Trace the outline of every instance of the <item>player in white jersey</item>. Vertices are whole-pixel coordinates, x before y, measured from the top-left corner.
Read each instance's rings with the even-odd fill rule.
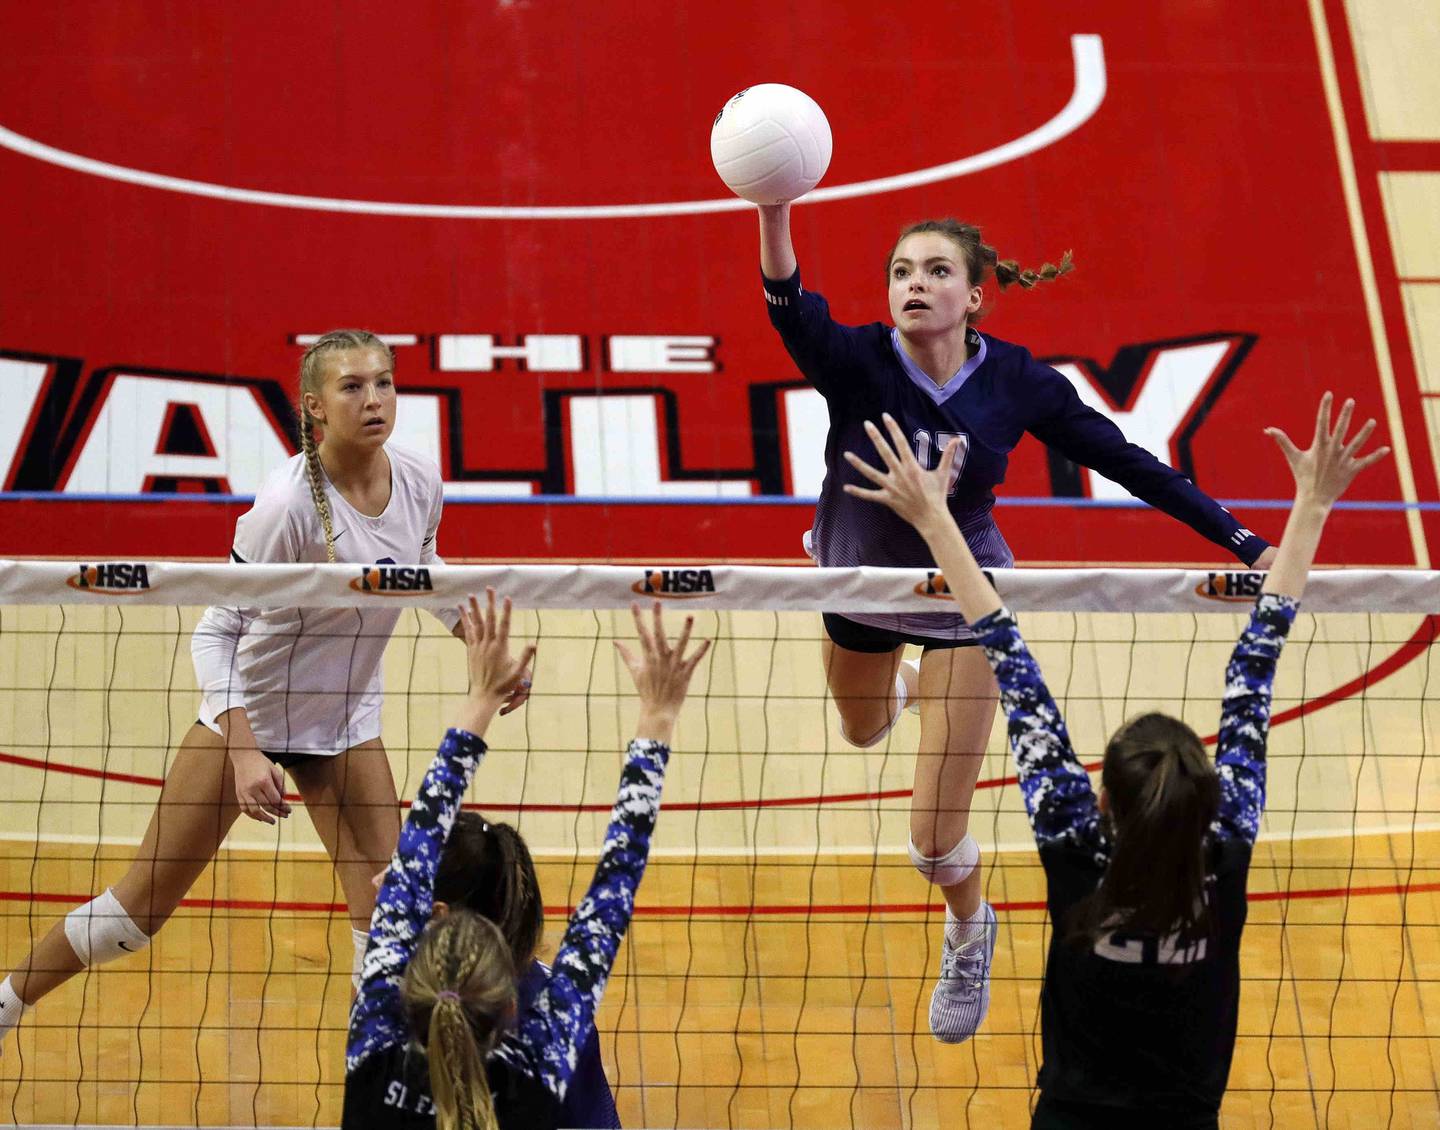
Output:
[[[387,865],[399,836],[399,803],[380,733],[381,659],[399,613],[397,609],[240,609],[208,608],[191,641],[202,697],[200,715],[174,756],[155,813],[129,870],[114,886],[56,923],[0,987],[0,1042],[28,1007],[83,969],[142,950],[175,910],[241,813],[270,825],[291,814],[283,788],[287,769],[337,870],[354,930],[356,970],[362,957],[376,893],[370,877]],[[301,360],[300,452],[266,480],[251,510],[237,521],[232,557],[238,562],[355,562],[369,566],[437,562],[436,539],[442,506],[439,469],[411,452],[386,444],[395,423],[394,354],[378,337],[361,331],[337,331],[320,337]],[[458,609],[435,613],[455,632]],[[506,706],[514,710],[528,694],[528,679]]]

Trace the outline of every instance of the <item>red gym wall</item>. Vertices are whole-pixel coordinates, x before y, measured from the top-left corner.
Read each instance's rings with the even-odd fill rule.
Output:
[[[1097,107],[1066,136],[970,175],[799,207],[794,232],[805,281],[846,321],[885,319],[883,258],[903,222],[948,213],[981,223],[1002,254],[1036,265],[1073,247],[1078,271],[1059,283],[998,298],[985,329],[1053,360],[1218,499],[1288,498],[1288,473],[1259,428],[1272,422],[1303,433],[1320,391],[1335,387],[1389,427],[1407,419],[1413,452],[1427,451],[1407,349],[1394,349],[1400,415],[1387,416],[1313,30],[1304,3],[1143,5],[1126,2],[938,5],[909,20],[882,5],[808,1],[792,4],[584,5],[87,4],[6,6],[0,13],[1,67],[0,374],[10,419],[0,425],[0,555],[221,556],[255,481],[295,447],[286,412],[302,335],[353,325],[414,340],[396,349],[412,434],[431,444],[452,487],[441,550],[456,559],[796,559],[809,516],[817,432],[759,293],[755,222],[748,210],[577,219],[387,215],[269,206],[126,182],[120,169],[299,197],[441,205],[644,205],[725,198],[707,155],[710,120],[731,92],[759,80],[793,83],[817,98],[832,122],[836,150],[825,187],[930,169],[1027,138],[1078,96],[1072,35],[1098,35],[1106,89]],[[1169,520],[1141,509],[1102,505],[1107,491],[1026,439],[1012,460],[1000,520],[1021,561],[1156,562],[1217,560],[1220,551]],[[1416,552],[1403,512],[1370,509],[1338,515],[1323,556],[1351,564],[1413,564]],[[1346,112],[1358,113],[1343,21],[1332,19]],[[1362,481],[1357,500],[1402,497],[1393,463]],[[1373,199],[1361,194],[1383,292],[1390,267]],[[1278,538],[1283,511],[1236,505],[1248,526]],[[1428,460],[1415,460],[1420,499],[1437,498]],[[1355,154],[1361,185],[1374,181],[1363,144]]]

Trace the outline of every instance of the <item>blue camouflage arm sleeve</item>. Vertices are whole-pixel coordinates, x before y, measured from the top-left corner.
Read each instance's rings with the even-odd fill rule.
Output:
[[[402,976],[432,912],[435,873],[465,790],[487,749],[483,740],[463,730],[449,729],[424,778],[399,837],[398,844],[377,896],[359,993],[352,1007],[346,1054],[347,1073],[369,1056],[404,1042],[408,1035],[400,1001]]]
[[[1298,609],[1298,600],[1264,593],[1258,599],[1248,624],[1238,641],[1227,666],[1222,713],[1217,746],[1217,767],[1220,783],[1220,806],[1211,830],[1216,839],[1239,839],[1254,844],[1265,803],[1267,738],[1270,719],[1272,688],[1278,659]]]
[[[1088,847],[1099,842],[1099,818],[1093,789],[1087,773],[1074,754],[1063,717],[1044,683],[1039,667],[1022,638],[1014,615],[1004,607],[972,624],[996,675],[1021,791],[1036,841],[1041,847],[1062,841]]]
[[[575,910],[560,945],[547,982],[521,1016],[517,1029],[504,1039],[494,1054],[515,1068],[537,1076],[556,1097],[563,1100],[577,1061],[578,1051],[590,1031],[612,965],[633,911],[635,893],[645,868],[658,809],[669,750],[663,743],[634,739],[630,745],[600,859],[588,891]]]

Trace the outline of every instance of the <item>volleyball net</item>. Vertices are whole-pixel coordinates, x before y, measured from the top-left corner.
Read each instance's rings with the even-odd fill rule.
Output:
[[[905,856],[918,721],[908,716],[873,750],[847,745],[825,691],[819,611],[949,610],[943,576],[916,570],[717,567],[273,565],[0,561],[0,895],[7,970],[55,920],[120,876],[152,815],[170,761],[199,707],[189,637],[205,606],[402,609],[386,654],[383,735],[402,802],[413,795],[466,682],[463,650],[427,612],[490,586],[515,600],[514,638],[538,643],[534,696],[524,709],[494,722],[469,805],[520,826],[539,862],[551,946],[590,876],[637,706],[610,641],[631,638],[630,603],[662,599],[672,631],[685,613],[717,644],[699,672],[677,731],[651,867],[599,1019],[601,1048],[627,1126],[934,1126],[980,1119],[1022,1125],[1039,1059],[1038,993],[1048,935],[1043,883],[1003,735],[995,726],[969,824],[985,851],[985,887],[1000,917],[990,1017],[978,1038],[956,1049],[932,1042],[924,1014],[938,964],[943,905]],[[1276,681],[1266,818],[1252,868],[1240,1032],[1225,1113],[1243,1125],[1427,1125],[1440,1072],[1440,791],[1431,646],[1440,630],[1440,573],[1349,570],[1314,573]],[[83,974],[39,1004],[0,1056],[0,1107],[24,1124],[335,1125],[339,1119],[351,949],[343,896],[318,840],[300,810],[276,830],[242,819],[181,910],[141,956]],[[1123,719],[1152,708],[1182,717],[1213,745],[1225,663],[1262,579],[1259,573],[1148,570],[996,570],[1087,766]]]

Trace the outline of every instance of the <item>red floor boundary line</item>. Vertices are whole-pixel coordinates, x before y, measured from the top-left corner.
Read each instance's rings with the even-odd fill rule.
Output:
[[[942,913],[944,903],[871,903],[637,906],[633,914],[637,918],[748,917],[832,915],[845,916]],[[1292,891],[1249,892],[1247,899],[1250,903],[1415,894],[1440,892],[1440,882],[1406,884],[1303,889]],[[344,914],[347,909],[344,903],[186,899],[180,903],[181,908],[215,910],[251,910],[275,912]],[[76,905],[86,902],[89,896],[45,892],[0,891],[0,901]],[[1045,900],[999,902],[992,904],[996,912],[1045,911]],[[567,917],[574,912],[572,906],[546,906],[545,915],[555,918]]]
[[[1380,682],[1415,660],[1440,638],[1440,615],[1428,614],[1407,641],[1378,665],[1337,688],[1272,716],[1272,728],[1336,704]],[[913,793],[909,788],[867,792],[806,796],[665,803],[666,811],[723,811],[875,802],[891,799],[908,799]],[[96,779],[158,787],[164,785],[161,778],[114,772],[0,752],[0,763]],[[469,811],[557,813],[607,813],[613,808],[611,803],[569,804],[533,802],[474,803],[461,806]],[[1017,777],[1007,776],[977,781],[976,790],[1003,787],[1017,783]],[[1083,765],[1089,773],[1101,768],[1098,761]],[[286,799],[292,803],[304,803],[298,795],[286,793]],[[1215,745],[1218,733],[1203,738],[1205,745]],[[402,807],[409,807],[409,801],[402,801]]]

